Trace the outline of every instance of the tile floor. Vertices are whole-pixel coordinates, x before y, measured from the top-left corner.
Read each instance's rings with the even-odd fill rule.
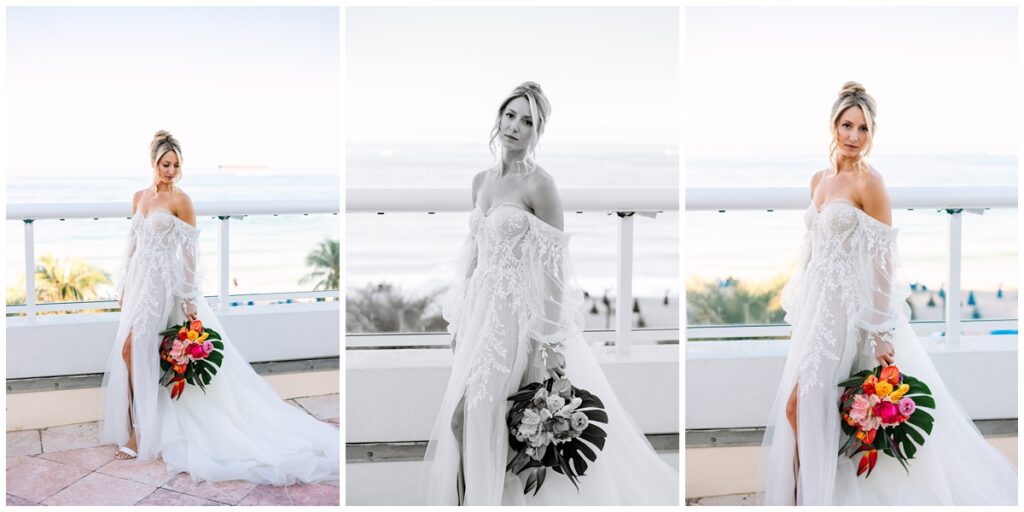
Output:
[[[162,461],[114,460],[115,445],[100,445],[97,433],[98,423],[92,422],[37,430],[7,432],[6,505],[171,505],[340,505],[340,485],[338,481],[277,487],[240,481],[194,483],[187,474],[169,475]],[[320,420],[338,425],[340,403],[338,394],[293,399],[288,402]]]

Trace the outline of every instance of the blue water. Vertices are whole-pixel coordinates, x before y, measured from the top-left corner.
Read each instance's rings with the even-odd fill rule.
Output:
[[[688,279],[718,279],[730,276],[749,281],[763,281],[787,272],[803,231],[802,212],[789,211],[769,212],[730,211],[726,213],[698,212],[688,214],[686,222],[686,275]],[[890,186],[983,185],[1008,185],[1017,187],[1017,159],[1015,154],[882,152],[877,150],[870,161]],[[964,214],[962,284],[964,289],[995,290],[1001,285],[1008,289],[1017,289],[1017,209],[989,210],[982,215]],[[826,154],[810,152],[782,152],[773,154],[725,155],[711,159],[687,160],[686,187],[744,186],[781,186],[808,187],[811,174],[827,166]],[[900,229],[899,247],[902,255],[904,276],[908,281],[918,281],[937,289],[946,281],[948,215],[936,211],[894,211],[893,224]]]
[[[304,258],[325,237],[337,239],[340,235],[339,217],[335,215],[284,215],[278,216],[253,216],[231,222],[230,243],[231,293],[250,293],[309,290],[312,284],[298,284],[307,271]],[[338,198],[340,181],[336,170],[239,169],[235,170],[186,168],[180,185],[195,201]],[[88,176],[70,175],[57,171],[34,176],[14,175],[8,177],[7,198],[8,203],[55,202],[90,202],[123,201],[128,217],[132,193],[149,185],[150,169],[87,172]],[[82,258],[116,278],[128,225],[128,219],[102,219],[98,220],[41,220],[34,223],[36,258],[49,252],[58,257]],[[201,266],[206,294],[216,293],[219,281],[219,221],[202,217],[196,220],[200,229]],[[23,222],[7,220],[7,252],[6,285],[15,286],[24,276]],[[112,291],[105,287],[100,293],[108,294]]]

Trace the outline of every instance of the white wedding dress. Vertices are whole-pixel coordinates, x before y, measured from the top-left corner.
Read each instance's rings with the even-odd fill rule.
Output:
[[[188,472],[195,481],[245,480],[258,483],[280,485],[336,479],[339,475],[339,430],[282,401],[270,385],[255,372],[231,342],[197,285],[198,230],[165,210],[156,210],[145,216],[139,211],[132,217],[119,290],[124,304],[103,383],[101,440],[124,446],[130,438],[130,413],[135,423],[140,461],[162,457],[169,473]],[[186,319],[180,304],[187,299],[195,303],[200,321],[223,336],[223,364],[205,392],[189,384],[180,398],[172,401],[168,388],[160,385],[159,332]],[[129,391],[128,375],[121,348],[130,332],[132,339],[132,383]]]
[[[846,200],[827,202],[819,212],[812,203],[805,214],[806,231],[796,272],[784,288],[782,303],[793,330],[781,384],[770,414],[761,452],[758,491],[759,503],[770,505],[1015,505],[1018,499],[1016,466],[984,439],[966,413],[952,397],[909,323],[909,287],[897,281],[896,229],[876,220]],[[880,453],[870,477],[856,476],[856,459],[837,454],[843,440],[838,409],[839,383],[852,374],[878,365],[869,339],[891,329],[896,363],[902,372],[922,380],[930,387],[936,404],[933,429],[905,471],[896,460]],[[798,393],[797,421],[799,437],[797,446],[784,409],[795,386]],[[799,470],[794,474],[794,450],[799,449]]]
[[[659,458],[640,429],[625,412],[582,336],[582,291],[576,286],[567,248],[570,236],[542,221],[517,203],[502,203],[485,213],[477,206],[470,215],[470,234],[463,248],[455,279],[444,305],[444,315],[457,342],[451,374],[427,450],[421,484],[428,505],[457,505],[457,477],[461,454],[451,425],[459,402],[464,399],[462,462],[465,470],[465,505],[674,505],[678,503],[678,472]],[[549,470],[539,494],[524,495],[522,478],[505,472],[510,452],[506,413],[510,407],[507,398],[525,384],[547,378],[536,343],[560,348],[566,359],[566,375],[576,387],[586,389],[600,397],[609,416],[606,445],[581,478],[578,492],[566,477]]]

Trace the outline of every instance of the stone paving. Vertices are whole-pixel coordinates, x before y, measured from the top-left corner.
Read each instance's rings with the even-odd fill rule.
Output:
[[[337,480],[315,484],[297,484],[289,486],[270,486],[241,481],[194,483],[187,473],[169,475],[163,461],[116,460],[114,445],[101,445],[98,439],[98,422],[92,422],[44,429],[7,432],[6,473],[6,505],[155,505],[159,506],[196,505],[340,505],[340,484]],[[289,399],[290,404],[303,410],[322,421],[338,425],[340,404],[338,394]]]

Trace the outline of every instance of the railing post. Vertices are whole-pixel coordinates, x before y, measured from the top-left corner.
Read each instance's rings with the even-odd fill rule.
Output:
[[[630,350],[630,337],[632,329],[633,294],[632,289],[633,259],[633,242],[634,212],[617,212],[619,219],[618,234],[617,267],[616,328],[616,353],[622,355],[628,354]]]
[[[33,225],[34,219],[23,219],[24,225],[25,268],[26,282],[25,298],[26,312],[26,317],[31,320],[35,318],[36,308],[34,270],[35,265],[34,256],[34,236]]]
[[[962,209],[946,209],[946,213],[949,214],[948,253],[948,274],[947,278],[948,286],[945,305],[946,327],[946,335],[945,339],[947,343],[958,344],[960,340],[961,310],[961,277],[962,255]]]
[[[220,265],[219,269],[220,275],[219,300],[219,310],[226,311],[229,307],[228,296],[229,298],[229,227],[230,215],[217,217],[221,220],[219,237],[220,247]]]

